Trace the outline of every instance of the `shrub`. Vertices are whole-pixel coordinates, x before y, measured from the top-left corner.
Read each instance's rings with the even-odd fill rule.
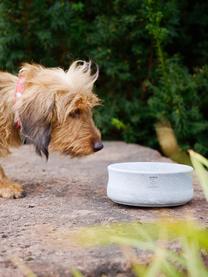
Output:
[[[159,147],[155,135],[154,124],[163,117],[167,117],[176,133],[178,140],[185,149],[191,147],[204,154],[208,153],[206,134],[207,124],[207,104],[208,100],[207,89],[208,85],[207,76],[208,53],[207,48],[208,35],[205,31],[208,24],[208,16],[206,12],[208,4],[202,1],[153,0],[133,0],[99,1],[91,0],[83,1],[49,0],[19,1],[5,0],[0,2],[0,68],[6,70],[17,71],[19,64],[23,61],[42,63],[47,66],[60,66],[67,68],[70,62],[75,59],[91,59],[98,63],[100,68],[100,77],[97,83],[96,91],[103,100],[104,105],[97,110],[96,119],[105,139],[123,139],[129,142],[135,142],[153,147]],[[161,57],[164,64],[161,68]],[[192,35],[195,31],[194,40]]]

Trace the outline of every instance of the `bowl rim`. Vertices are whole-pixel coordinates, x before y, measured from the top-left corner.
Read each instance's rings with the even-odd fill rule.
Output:
[[[123,162],[119,163],[113,163],[111,164],[107,167],[110,172],[110,170],[112,171],[124,173],[137,174],[148,174],[161,175],[172,174],[189,173],[193,172],[193,167],[186,165],[177,163],[165,162]],[[127,164],[150,164],[155,165],[153,164],[166,165],[175,165],[179,167],[180,168],[176,171],[164,171],[166,172],[158,171],[153,171],[135,170],[123,169],[116,167],[122,165],[123,165]]]

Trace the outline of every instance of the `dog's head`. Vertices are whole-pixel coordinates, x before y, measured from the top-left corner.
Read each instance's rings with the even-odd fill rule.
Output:
[[[79,61],[75,61],[66,72],[59,68],[52,68],[48,69],[38,65],[24,64],[21,70],[21,74],[24,78],[24,85],[25,87],[23,95],[19,98],[16,104],[16,112],[21,124],[21,131],[23,136],[29,141],[35,145],[37,154],[45,154],[48,158],[48,146],[53,150],[74,156],[80,156],[90,154],[103,148],[100,132],[95,125],[92,116],[92,109],[99,104],[99,100],[96,95],[92,92],[94,83],[98,76],[98,69],[92,75],[91,62]]]

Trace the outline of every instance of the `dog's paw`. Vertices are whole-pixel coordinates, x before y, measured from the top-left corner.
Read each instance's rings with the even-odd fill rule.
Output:
[[[9,199],[10,198],[19,198],[24,197],[24,192],[22,186],[20,184],[13,182],[8,182],[1,184],[0,182],[0,197]]]

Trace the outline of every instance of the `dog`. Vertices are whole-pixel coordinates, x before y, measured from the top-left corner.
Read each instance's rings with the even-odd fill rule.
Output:
[[[18,76],[5,72],[0,72],[0,156],[7,156],[10,152],[10,147],[16,147],[21,146],[24,142],[34,144],[37,154],[44,155],[48,160],[49,151],[58,151],[73,157],[87,155],[100,150],[103,148],[100,131],[96,127],[92,117],[92,109],[100,103],[99,99],[93,92],[93,86],[98,77],[98,67],[95,73],[92,73],[92,66],[91,62],[81,61],[74,61],[66,72],[60,68],[47,68],[37,64],[23,64]],[[21,185],[12,181],[6,176],[2,167],[0,167],[0,197],[7,198],[17,198],[22,197],[24,193]]]

